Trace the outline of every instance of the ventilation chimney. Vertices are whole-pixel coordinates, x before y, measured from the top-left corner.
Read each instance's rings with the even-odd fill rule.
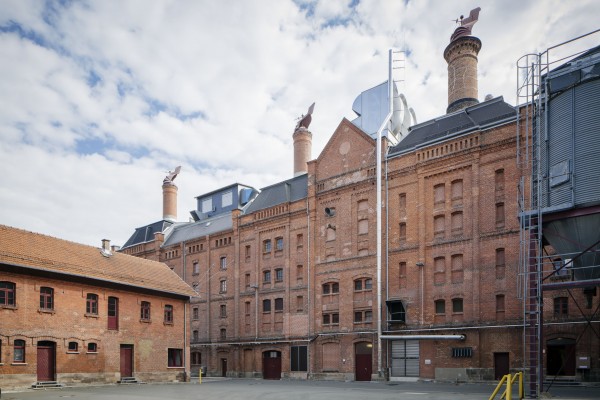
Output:
[[[103,256],[108,257],[112,256],[113,252],[112,254],[111,248],[110,241],[109,239],[102,239],[102,243],[101,252]]]
[[[314,102],[309,108],[307,114],[302,116],[297,124],[293,135],[294,149],[294,176],[302,175],[302,174],[307,173],[308,169],[307,164],[311,157],[312,143],[312,133],[307,129],[312,119],[312,114],[315,104]]]
[[[447,113],[454,112],[479,103],[478,98],[478,85],[477,74],[478,54],[481,48],[482,44],[479,38],[470,35],[473,25],[477,22],[480,9],[479,7],[470,12],[470,16],[466,18],[460,17],[460,26],[456,28],[450,39],[450,43],[444,51],[444,57],[448,65],[448,102]]]

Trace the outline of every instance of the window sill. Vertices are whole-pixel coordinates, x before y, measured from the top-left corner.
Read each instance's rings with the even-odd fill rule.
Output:
[[[166,368],[171,369],[182,369],[185,367],[181,366],[169,366]]]
[[[29,363],[17,362],[13,362],[9,365],[14,366],[27,366],[28,364]]]
[[[18,307],[15,305],[6,305],[2,304],[1,306],[0,304],[0,308],[3,309],[16,310],[14,311],[18,310]]]
[[[172,326],[175,324],[172,322],[163,322],[163,325],[168,326]]]
[[[148,319],[140,319],[139,322],[141,323],[145,323],[150,324],[152,321]]]
[[[95,354],[93,355],[98,354],[97,350],[96,352],[87,351],[89,352],[86,352],[86,354]]]
[[[94,314],[86,313],[83,315],[87,318],[97,318],[95,319],[99,318],[99,315],[98,314]]]
[[[55,310],[51,309],[38,309],[39,314],[40,313],[49,314],[55,314],[56,312]]]
[[[78,351],[67,351],[66,354],[80,354],[80,352]]]

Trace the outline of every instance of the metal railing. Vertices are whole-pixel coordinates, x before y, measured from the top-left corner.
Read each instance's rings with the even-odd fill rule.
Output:
[[[506,398],[506,400],[512,400],[513,389],[513,385],[516,379],[518,378],[519,399],[523,399],[524,397],[523,372],[519,372],[517,373],[504,375],[502,379],[499,382],[496,388],[492,394],[489,398],[489,400],[493,400],[501,390],[503,385],[506,384],[506,387],[501,395],[500,399]]]

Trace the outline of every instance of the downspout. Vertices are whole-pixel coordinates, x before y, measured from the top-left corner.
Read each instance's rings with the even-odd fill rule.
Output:
[[[184,376],[184,382],[187,382],[189,377],[191,376],[191,371],[188,370],[188,359],[187,354],[189,349],[192,347],[188,345],[187,330],[188,332],[188,321],[187,312],[189,303],[192,299],[188,297],[188,301],[183,303],[184,309],[184,349],[183,354]]]
[[[385,201],[386,221],[385,225],[386,229],[385,256],[385,266],[386,298],[386,306],[389,299],[389,235],[390,231],[389,226],[389,196],[388,173],[388,159],[387,157],[388,149],[386,149],[385,168]],[[390,367],[389,358],[387,342],[386,343],[386,355],[387,355],[385,364],[388,369]],[[387,323],[387,313],[386,316],[386,331],[389,326]]]
[[[392,49],[389,50],[388,71],[388,114],[383,121],[377,132],[376,150],[377,154],[377,164],[376,168],[377,184],[377,203],[376,207],[377,215],[377,354],[377,360],[378,376],[382,378],[382,354],[381,349],[382,343],[381,339],[382,331],[382,284],[381,280],[382,276],[382,214],[381,208],[382,194],[382,175],[381,171],[382,167],[382,132],[389,122],[392,115],[393,90],[392,73]]]
[[[307,240],[306,244],[307,248],[307,307],[308,329],[308,334],[306,339],[310,339],[311,333],[311,310],[312,312],[311,303],[311,268],[310,237],[310,219],[309,198],[307,193],[306,205],[307,221]],[[309,340],[307,347],[307,380],[311,375],[311,344]]]

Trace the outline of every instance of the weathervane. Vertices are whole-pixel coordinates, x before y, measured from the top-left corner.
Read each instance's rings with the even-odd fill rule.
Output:
[[[180,172],[181,168],[181,166],[177,166],[174,171],[168,171],[168,175],[164,178],[163,183],[164,184],[172,184],[173,181],[177,176]]]
[[[473,25],[478,21],[479,12],[482,10],[478,7],[472,10],[471,9],[469,16],[466,18],[462,15],[453,22],[460,24],[455,30],[451,37],[451,41],[455,41],[454,40],[464,36],[470,36],[471,34]]]
[[[295,131],[301,128],[303,128],[307,129],[310,124],[312,120],[311,116],[314,110],[315,103],[313,102],[311,106],[309,107],[306,115],[302,115],[298,118],[298,122],[295,128]]]

